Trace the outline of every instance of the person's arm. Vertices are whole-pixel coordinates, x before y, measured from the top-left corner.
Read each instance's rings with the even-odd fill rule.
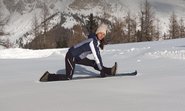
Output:
[[[99,50],[99,48],[95,46],[94,42],[92,41],[91,40],[90,44],[89,44],[93,55],[96,63],[100,71],[101,70],[102,70],[103,65],[101,56]]]

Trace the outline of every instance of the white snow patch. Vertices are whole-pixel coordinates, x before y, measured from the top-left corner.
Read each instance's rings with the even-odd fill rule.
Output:
[[[47,49],[43,50],[36,50],[24,49],[17,48],[13,49],[8,49],[0,50],[0,59],[28,59],[37,58],[41,58],[48,57],[54,54],[59,55],[61,55],[66,56],[62,54],[64,53],[63,52],[67,51],[65,50],[67,49],[53,49],[45,50]]]
[[[65,23],[62,24],[62,27],[69,29],[73,28],[73,26],[78,24],[78,22],[72,17],[66,16],[66,20]]]
[[[169,58],[176,59],[185,60],[185,50],[177,50],[173,51],[169,50],[166,50],[162,51],[150,52],[147,54],[153,57],[160,58]]]

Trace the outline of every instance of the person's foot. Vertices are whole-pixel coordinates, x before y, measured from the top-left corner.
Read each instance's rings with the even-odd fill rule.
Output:
[[[111,73],[114,77],[117,71],[117,62],[114,63],[116,64],[112,67],[111,72]]]
[[[40,79],[41,82],[45,82],[48,81],[49,75],[50,74],[47,70]]]

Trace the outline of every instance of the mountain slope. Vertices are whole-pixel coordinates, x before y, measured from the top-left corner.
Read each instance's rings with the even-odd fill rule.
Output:
[[[141,6],[140,5],[142,0],[123,0],[125,1],[119,0],[114,1],[110,0],[88,0],[90,1],[82,0],[1,0],[0,2],[1,6],[2,6],[0,11],[3,12],[3,19],[5,24],[4,29],[4,30],[7,35],[1,36],[2,39],[6,39],[8,38],[14,43],[21,37],[23,37],[25,33],[29,32],[32,28],[32,23],[34,15],[36,14],[39,19],[40,23],[42,18],[41,15],[41,10],[43,6],[44,2],[49,7],[50,15],[51,15],[57,12],[63,12],[69,14],[71,13],[76,14],[88,15],[91,13],[98,16],[104,16],[104,12],[108,14],[110,16],[107,16],[110,21],[113,21],[113,17],[122,18],[125,16],[128,11],[131,11],[132,16],[138,18],[138,14]],[[185,4],[184,0],[175,0],[177,1],[169,0],[164,1],[158,0],[149,0],[149,1],[153,7],[153,11],[154,10],[156,15],[156,19],[159,19],[160,23],[159,22],[160,26],[161,34],[169,32],[168,31],[169,18],[173,11],[178,15],[180,20],[180,17],[184,17],[184,11],[185,7],[184,4]],[[66,18],[69,19],[71,18]]]

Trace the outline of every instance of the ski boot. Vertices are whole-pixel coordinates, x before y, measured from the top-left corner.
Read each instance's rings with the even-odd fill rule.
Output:
[[[40,79],[41,82],[45,82],[48,81],[49,77],[49,73],[50,74],[47,70]]]
[[[111,69],[111,73],[114,77],[116,75],[117,69],[117,62],[115,62],[115,64]]]

